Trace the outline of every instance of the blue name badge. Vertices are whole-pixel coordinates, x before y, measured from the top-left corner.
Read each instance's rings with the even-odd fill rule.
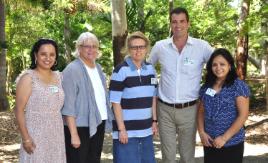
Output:
[[[206,94],[212,96],[210,97],[214,97],[216,93],[216,91],[214,89],[208,88],[206,92],[205,91]]]

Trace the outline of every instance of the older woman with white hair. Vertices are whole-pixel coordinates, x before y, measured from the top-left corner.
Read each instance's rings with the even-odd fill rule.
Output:
[[[105,130],[107,131],[111,130],[112,114],[109,103],[105,76],[100,65],[96,63],[99,52],[99,42],[96,36],[89,32],[84,32],[79,37],[76,43],[76,54],[77,58],[66,67],[63,72],[63,87],[65,94],[65,99],[62,111],[64,118],[65,128],[64,126],[66,147],[67,163],[83,163],[87,162],[98,163],[100,162]]]

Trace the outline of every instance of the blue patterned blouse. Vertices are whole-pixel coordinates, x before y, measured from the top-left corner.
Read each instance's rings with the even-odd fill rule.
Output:
[[[212,88],[205,87],[203,86],[200,91],[200,97],[203,102],[205,111],[204,118],[204,124],[205,132],[209,134],[213,139],[221,135],[230,128],[232,124],[238,116],[238,111],[236,105],[236,97],[240,96],[249,97],[250,93],[249,87],[247,85],[243,80],[236,79],[232,85],[228,87],[223,87],[220,92],[214,95],[209,95],[207,90]],[[234,135],[224,146],[226,147],[230,146],[235,145],[244,141],[245,136],[245,132],[243,126],[239,131],[239,132]]]

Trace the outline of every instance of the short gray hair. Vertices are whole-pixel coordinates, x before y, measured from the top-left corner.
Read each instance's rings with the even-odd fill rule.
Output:
[[[99,41],[97,37],[93,33],[89,32],[84,32],[81,34],[80,35],[76,41],[75,50],[74,54],[77,58],[80,54],[79,55],[79,50],[78,50],[80,46],[84,44],[84,43],[88,41],[92,41],[98,48],[99,46]]]

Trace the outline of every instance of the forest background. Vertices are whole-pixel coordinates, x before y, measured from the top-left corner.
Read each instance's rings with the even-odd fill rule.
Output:
[[[194,37],[206,40],[214,47],[225,47],[231,51],[236,59],[237,67],[239,75],[242,79],[253,80],[251,101],[262,100],[265,102],[266,88],[266,76],[268,49],[268,0],[158,0],[47,0],[0,0],[0,111],[11,109],[14,107],[15,79],[21,72],[29,67],[30,57],[29,53],[33,43],[40,37],[55,39],[59,43],[60,58],[57,67],[61,72],[73,58],[72,53],[74,50],[75,41],[82,32],[89,31],[97,35],[100,41],[100,50],[102,55],[98,61],[103,67],[105,73],[109,76],[113,69],[112,67],[122,61],[123,56],[120,52],[127,34],[138,30],[143,32],[150,38],[152,46],[156,41],[169,37],[169,11],[174,7],[181,6],[189,10],[191,24],[190,31],[190,35]]]
[[[97,35],[100,41],[100,50],[102,55],[98,61],[103,67],[105,72],[109,76],[113,69],[112,67],[122,61],[123,56],[120,52],[127,34],[138,30],[143,32],[148,36],[153,46],[156,41],[169,37],[169,10],[176,6],[186,7],[189,11],[191,24],[190,33],[191,36],[207,40],[214,47],[224,47],[230,50],[234,55],[236,59],[238,70],[242,79],[261,77],[265,79],[266,71],[268,28],[268,4],[267,0],[180,0],[176,1],[170,0],[90,0],[0,0],[0,43],[1,47],[0,64],[0,111],[14,108],[14,95],[15,87],[14,82],[19,73],[29,67],[30,57],[29,53],[32,45],[37,39],[42,37],[54,39],[58,42],[60,51],[60,58],[57,68],[61,71],[73,58],[72,53],[74,50],[75,41],[82,32],[89,31]],[[261,84],[253,87],[253,95],[258,94],[265,96],[265,81],[262,80]],[[256,100],[255,96],[251,97]]]

